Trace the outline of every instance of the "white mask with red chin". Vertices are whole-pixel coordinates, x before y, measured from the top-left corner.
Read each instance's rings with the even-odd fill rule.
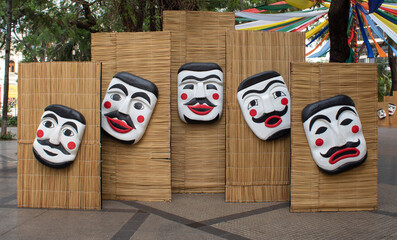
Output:
[[[123,142],[135,144],[143,137],[157,102],[158,90],[155,84],[145,79],[126,72],[120,72],[115,75],[110,83],[101,106],[102,126],[101,124],[103,130],[112,137]]]
[[[262,140],[269,140],[276,139],[289,133],[290,127],[290,96],[286,85],[281,75],[274,71],[267,71],[252,76],[244,80],[239,86],[237,96],[241,111],[247,124],[257,137]]]
[[[304,130],[310,147],[313,158],[319,168],[328,173],[339,173],[358,166],[364,162],[367,156],[367,151],[366,142],[362,130],[362,126],[357,111],[351,98],[345,95],[340,95],[308,105],[302,112],[302,118]]]
[[[178,112],[181,120],[186,123],[211,123],[216,121],[221,118],[223,106],[223,72],[219,65],[212,63],[189,63],[182,65],[178,72]]]

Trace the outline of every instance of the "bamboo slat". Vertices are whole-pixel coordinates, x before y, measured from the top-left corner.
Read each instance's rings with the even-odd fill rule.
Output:
[[[100,134],[100,85],[101,63],[77,62],[53,62],[51,63],[22,63],[20,70],[18,82],[19,86],[18,93],[19,97],[18,138],[17,191],[17,201],[18,207],[42,208],[91,209],[101,209]],[[77,110],[84,115],[86,122],[86,127],[79,151],[74,161],[69,167],[62,169],[55,169],[47,167],[38,162],[33,155],[32,145],[45,107],[51,104],[61,104]]]
[[[377,209],[377,117],[376,113],[377,107],[377,72],[375,64],[338,64],[334,63],[328,64],[292,63],[291,72],[291,102],[292,106],[291,121],[291,147],[291,212],[345,211],[372,210]],[[367,160],[357,168],[334,175],[326,174],[320,171],[312,158],[303,128],[301,117],[301,111],[308,104],[334,96],[339,94],[344,94],[350,96],[356,104],[368,150]]]
[[[118,72],[125,71],[149,80],[157,85],[159,92],[159,97],[149,124],[143,137],[137,144],[131,145],[121,143],[105,135],[102,135],[102,195],[103,199],[120,200],[161,201],[171,201],[171,172],[170,149],[170,50],[170,32],[151,32],[149,33],[98,33],[92,35],[92,60],[102,62],[103,67],[102,88],[102,99],[112,78]]]
[[[171,137],[172,167],[172,193],[218,192],[224,192],[225,178],[225,111],[223,112],[222,117],[218,122],[211,124],[185,124],[179,118],[177,104],[177,72],[180,66],[188,62],[214,62],[221,66],[226,74],[225,35],[225,30],[234,30],[234,13],[229,13],[178,11],[165,11],[163,27],[164,31],[171,31],[171,116],[172,120]]]
[[[233,202],[289,201],[290,173],[290,137],[286,136],[272,141],[264,141],[257,138],[245,122],[236,97],[238,85],[248,77],[261,72],[273,70],[279,72],[289,87],[290,61],[304,61],[305,57],[304,40],[304,33],[292,33],[245,31],[228,31],[227,36],[227,60],[226,127],[226,202]]]

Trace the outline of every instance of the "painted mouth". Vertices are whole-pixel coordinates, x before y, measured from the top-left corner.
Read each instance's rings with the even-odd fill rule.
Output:
[[[124,120],[120,120],[116,118],[113,118],[106,116],[107,121],[111,128],[115,131],[119,133],[127,133],[133,130],[134,128],[128,125]]]
[[[212,111],[214,107],[209,106],[205,104],[198,104],[193,106],[189,105],[188,104],[188,108],[194,113],[198,115],[206,115]]]
[[[269,128],[273,128],[279,126],[282,122],[282,120],[280,116],[274,115],[275,116],[268,117],[265,121],[265,126]]]
[[[333,154],[332,155],[329,160],[330,165],[331,164],[334,164],[338,162],[343,159],[347,158],[356,157],[360,154],[360,151],[356,148],[346,148],[338,151]]]
[[[48,151],[44,149],[43,149],[46,154],[50,156],[57,156],[58,154]]]

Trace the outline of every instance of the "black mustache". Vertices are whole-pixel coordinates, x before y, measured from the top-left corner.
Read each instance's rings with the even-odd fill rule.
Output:
[[[339,147],[333,147],[330,149],[324,154],[320,153],[322,157],[328,158],[330,157],[336,152],[343,149],[348,148],[355,148],[360,145],[360,140],[359,138],[357,142],[348,142],[344,145]]]
[[[63,154],[68,155],[70,155],[70,153],[64,148],[62,144],[56,144],[58,145],[53,144],[48,140],[50,139],[42,140],[38,140],[37,138],[38,143],[44,146],[48,146],[52,148],[60,150]]]
[[[266,121],[269,117],[274,116],[276,115],[281,117],[282,116],[286,114],[288,110],[288,105],[285,105],[287,106],[283,109],[285,110],[279,111],[275,111],[268,113],[263,114],[263,115],[258,118],[256,118],[252,117],[252,120],[256,123],[262,123]]]
[[[216,107],[216,105],[212,103],[206,98],[194,98],[192,99],[188,102],[183,105],[194,105],[198,103],[201,104],[205,104],[211,107]]]
[[[135,127],[132,121],[132,120],[129,115],[124,114],[116,110],[117,111],[113,111],[109,113],[105,114],[105,116],[112,118],[116,118],[120,120],[124,120],[129,126],[135,129]]]

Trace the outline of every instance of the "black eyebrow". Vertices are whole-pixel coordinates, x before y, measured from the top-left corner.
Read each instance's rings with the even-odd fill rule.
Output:
[[[317,115],[313,117],[310,122],[309,127],[309,131],[311,131],[313,125],[316,120],[323,119],[331,123],[331,121],[327,116],[323,115]]]
[[[134,93],[131,97],[132,98],[141,97],[148,101],[149,105],[151,103],[150,98],[146,93],[142,92],[138,92]]]
[[[117,88],[123,91],[125,95],[128,95],[128,91],[126,87],[124,85],[120,84],[116,84],[112,86],[109,88],[109,90],[115,88]]]
[[[270,81],[263,90],[250,90],[244,93],[242,97],[242,99],[247,95],[251,93],[262,93],[266,92],[268,88],[272,85],[276,83],[281,83],[285,85],[285,83],[283,81],[279,80],[272,80],[274,81]]]
[[[205,77],[201,78],[199,78],[198,77],[191,75],[189,75],[183,78],[181,81],[182,82],[186,80],[191,80],[191,79],[199,81],[203,81],[211,78],[215,78],[219,80],[220,81],[222,81],[220,77],[218,75],[212,74]]]
[[[347,107],[346,106],[341,108],[340,108],[337,113],[336,115],[336,119],[337,121],[342,112],[347,111],[351,111],[357,115],[357,114],[354,110],[353,108]]]
[[[78,129],[76,124],[72,122],[69,121],[65,123],[61,126],[63,126],[68,125],[72,127],[76,130],[77,133],[78,131]]]
[[[52,118],[56,121],[57,125],[58,123],[57,117],[53,114],[49,113],[51,114],[47,114],[43,116],[43,119],[47,117]]]

